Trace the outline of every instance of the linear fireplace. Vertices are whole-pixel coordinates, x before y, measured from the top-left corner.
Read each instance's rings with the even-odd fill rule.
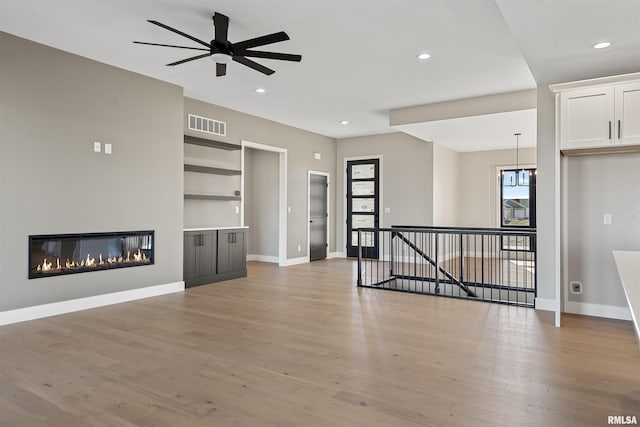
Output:
[[[29,279],[110,269],[149,265],[154,264],[154,231],[135,231],[127,232],[72,234],[42,235],[35,235],[29,236]]]

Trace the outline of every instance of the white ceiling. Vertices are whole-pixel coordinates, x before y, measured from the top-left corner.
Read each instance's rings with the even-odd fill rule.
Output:
[[[496,0],[498,5],[538,84],[543,85],[635,72],[640,71],[640,0]],[[601,41],[612,42],[612,47],[597,51],[591,47]]]
[[[395,131],[387,125],[389,109],[532,88],[539,82],[557,82],[627,71],[640,71],[640,34],[637,30],[640,0],[323,0],[220,0],[213,2],[202,0],[1,0],[0,5],[0,30],[83,56],[183,86],[188,96],[336,138]],[[151,18],[207,41],[214,35],[211,17],[215,10],[230,16],[229,38],[233,42],[285,29],[292,39],[262,49],[302,54],[302,63],[266,60],[256,60],[277,70],[269,77],[235,63],[229,64],[227,77],[215,78],[215,66],[208,58],[168,68],[164,64],[190,56],[190,51],[132,44],[133,40],[193,46],[193,42],[146,22]],[[591,44],[607,37],[615,43],[607,52],[593,51]],[[433,55],[428,61],[417,61],[416,54],[425,51]],[[254,93],[257,86],[267,89],[265,94]],[[343,118],[351,122],[346,126],[338,124]]]
[[[517,142],[520,148],[536,146],[536,109],[523,110],[451,119],[393,126],[406,133],[426,141],[434,141],[441,145],[459,152],[466,152],[516,148],[516,140],[515,133],[522,133]]]

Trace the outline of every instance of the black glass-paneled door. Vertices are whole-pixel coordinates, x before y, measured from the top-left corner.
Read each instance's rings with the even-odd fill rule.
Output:
[[[347,244],[346,248],[348,257],[357,257],[358,245],[358,228],[374,228],[379,226],[379,159],[347,161]],[[378,259],[378,233],[366,232],[361,234],[362,257]]]

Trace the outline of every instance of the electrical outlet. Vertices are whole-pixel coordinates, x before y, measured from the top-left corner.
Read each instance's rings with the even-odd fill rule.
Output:
[[[389,207],[385,207],[384,209],[384,213],[389,213],[391,212],[391,208]]]
[[[582,294],[583,292],[583,285],[581,282],[577,281],[571,281],[569,285],[569,289],[572,294]]]
[[[235,206],[235,213],[238,214],[240,213],[240,208],[239,206]]]
[[[298,252],[301,252],[301,245],[299,245],[297,246]]]
[[[100,153],[101,151],[101,142],[99,142],[95,141],[93,146],[94,152]]]
[[[292,211],[290,206],[288,207],[287,208],[287,213],[290,214],[291,214],[291,210]]]
[[[603,223],[606,225],[611,225],[612,223],[612,215],[610,214],[604,214],[603,219]]]

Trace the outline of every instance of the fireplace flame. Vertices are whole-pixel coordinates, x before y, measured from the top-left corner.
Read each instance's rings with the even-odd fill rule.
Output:
[[[49,271],[52,269],[52,263],[48,263],[47,260],[47,258],[45,258],[41,266],[37,266],[44,272]]]
[[[59,257],[55,260],[55,264],[47,258],[43,259],[42,263],[37,265],[34,269],[39,273],[43,273],[60,271],[101,267],[112,266],[116,266],[120,264],[141,264],[150,262],[150,260],[139,247],[132,255],[131,251],[127,251],[126,258],[121,255],[117,256],[108,255],[106,259],[100,253],[97,260],[89,254],[80,260],[68,259],[62,264]]]

